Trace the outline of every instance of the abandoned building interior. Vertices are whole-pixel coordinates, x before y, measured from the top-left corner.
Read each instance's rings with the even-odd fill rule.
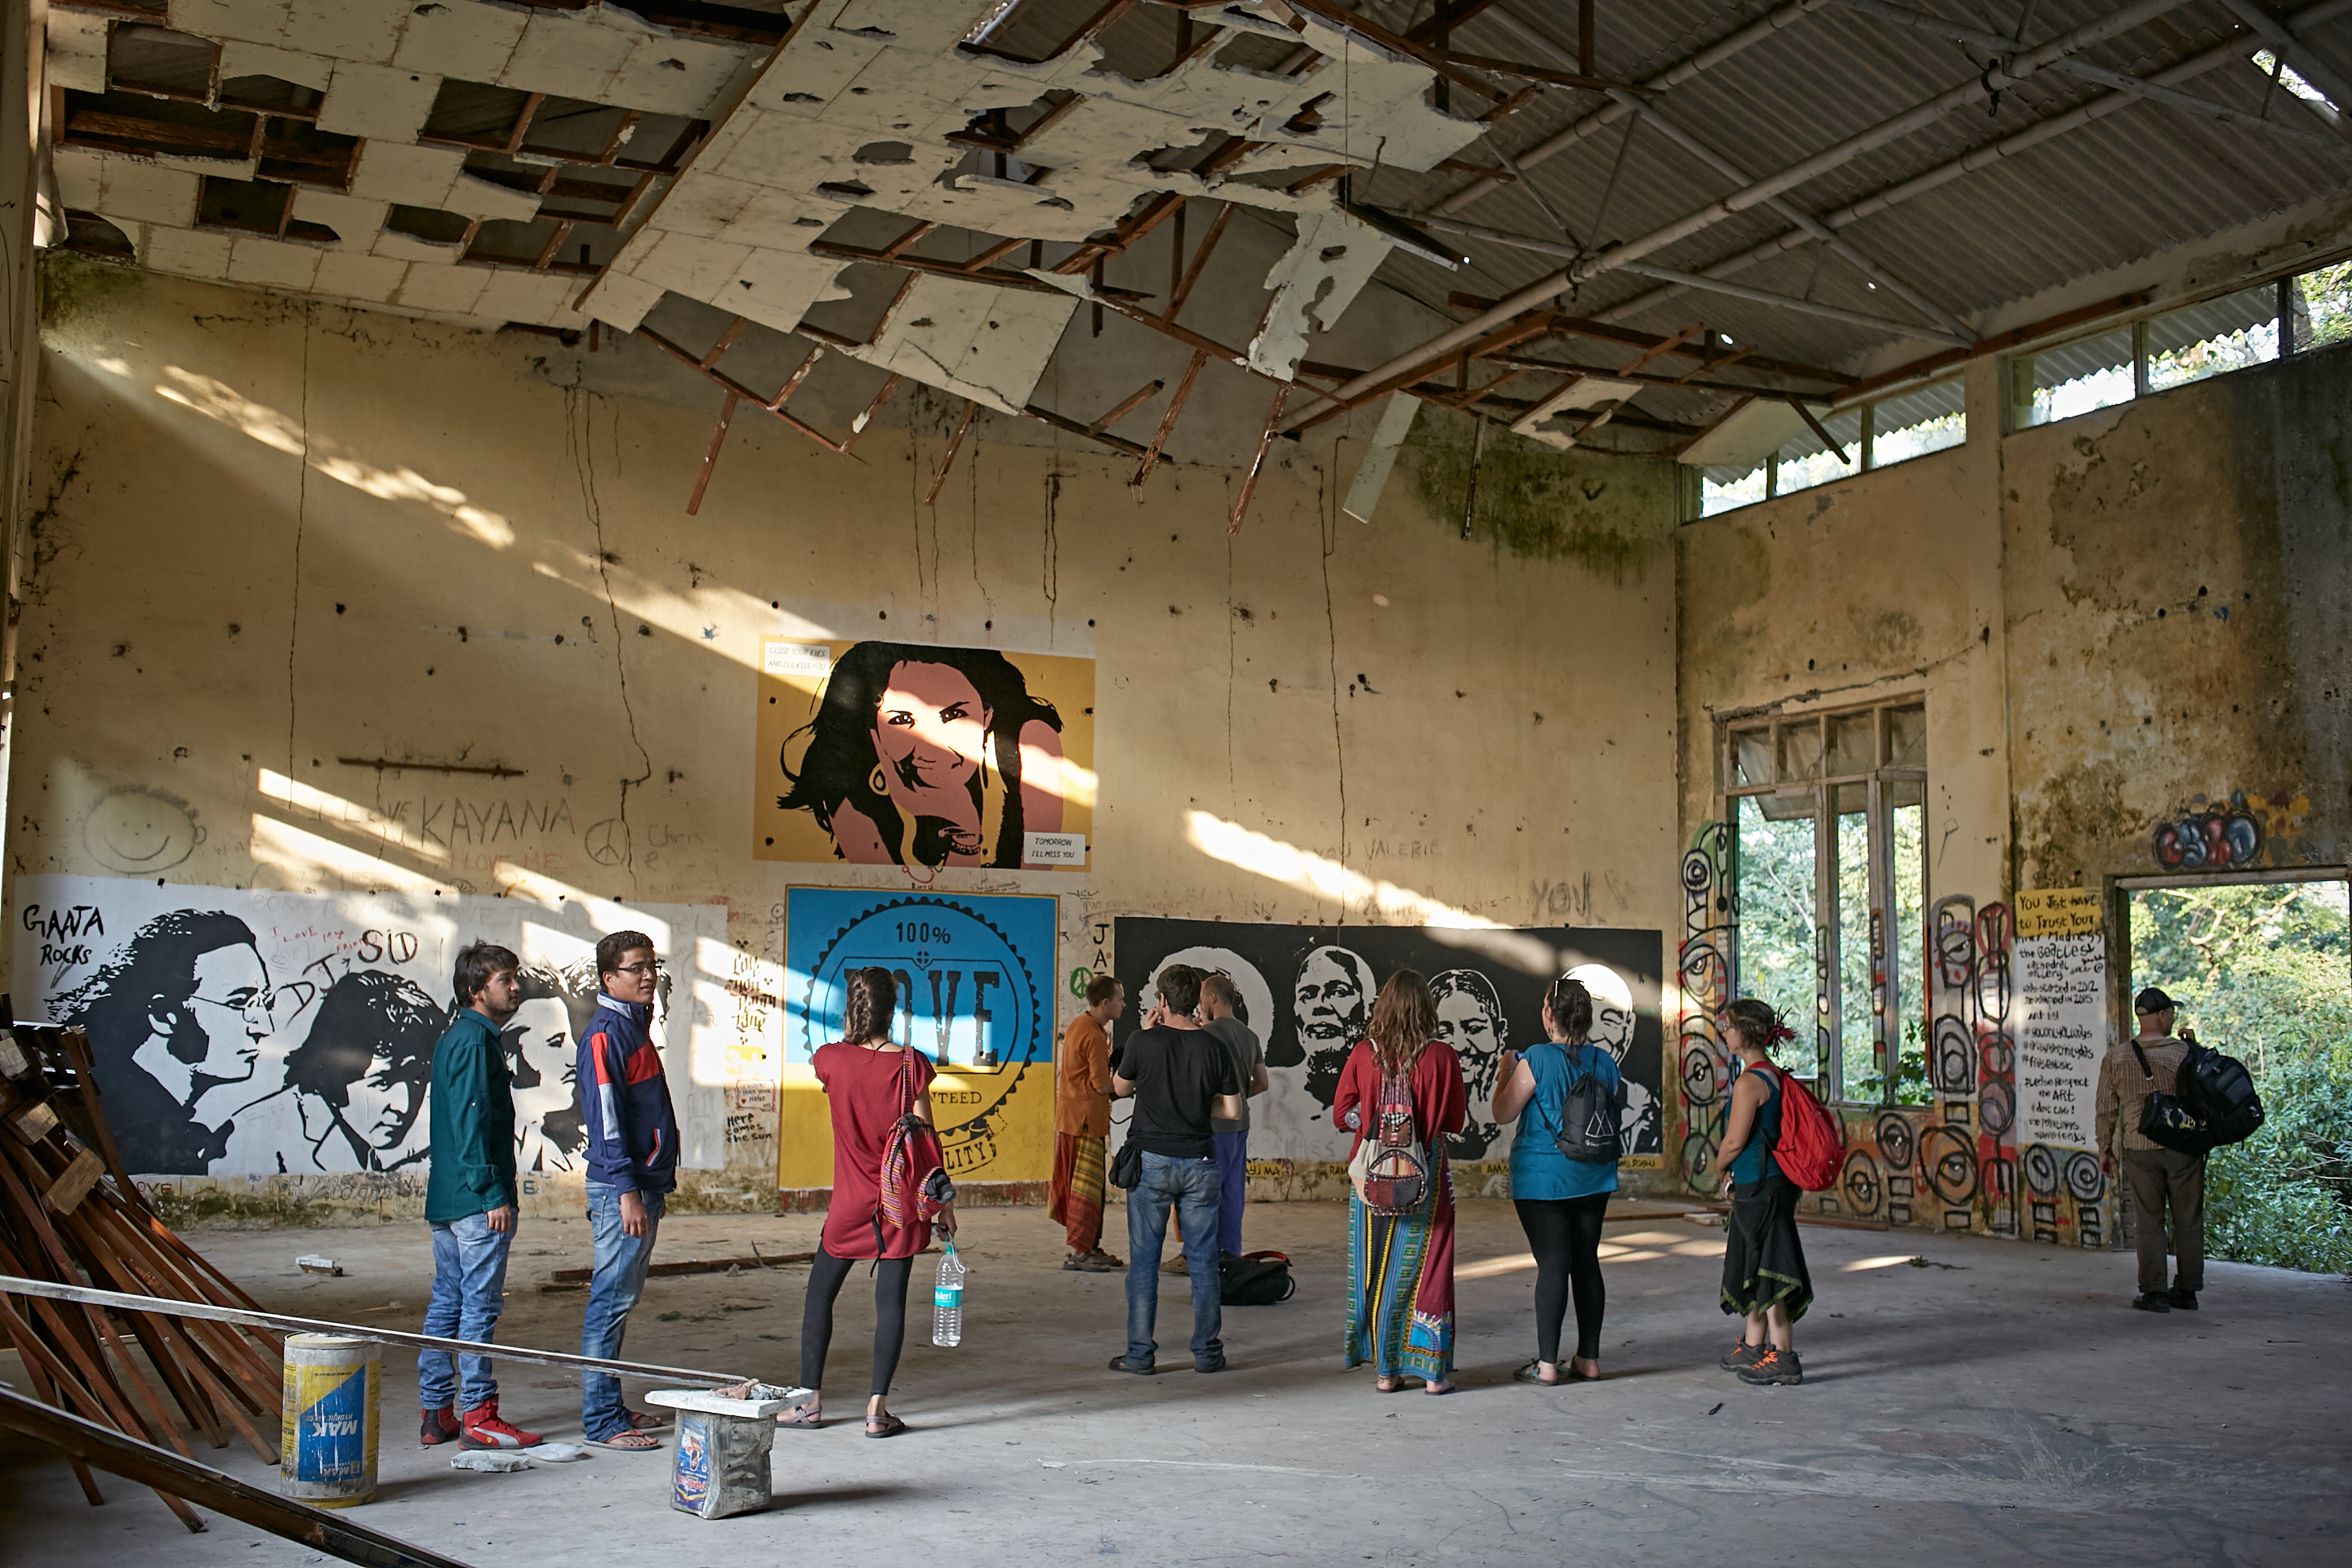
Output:
[[[2352,1537],[2352,1385],[2337,1362],[2352,1238],[2352,0],[27,0],[5,37],[0,865],[11,1031],[0,1042],[0,1563],[553,1563],[614,1550],[711,1565],[878,1549],[999,1562],[1637,1563],[1948,1552],[1972,1563],[2341,1564]],[[683,1409],[634,1454],[583,1427],[581,1354],[643,1366],[625,1389],[813,1388],[798,1355],[835,1178],[845,996],[876,970],[896,978],[890,1039],[921,1052],[969,1288],[955,1344],[919,1255],[889,1449],[863,1449],[852,1400],[881,1307],[851,1270],[822,1432]],[[1194,1280],[1090,1262],[1057,1216],[1091,1147],[1107,1254],[1129,1254],[1129,1198],[1100,1169],[1149,1120],[1117,1099],[1106,1142],[1057,1118],[1077,1039],[1107,1028],[1115,1066],[1189,966],[1218,975],[1265,1069],[1229,1149],[1244,1251],[1284,1254],[1295,1295],[1223,1310],[1222,1360],[1183,1354]],[[559,1447],[479,1474],[406,1425],[441,1237],[436,1061],[468,1015],[452,967],[473,942],[510,950],[520,1000],[491,1022],[512,1100],[511,1259],[496,1328],[505,1418]],[[1425,1137],[1448,1208],[1450,1398],[1379,1397],[1353,1350],[1368,1203],[1339,1085],[1391,976],[1414,973],[1461,1074],[1461,1128]],[[1600,1377],[1532,1377],[1540,1262],[1514,1203],[1513,1085],[1573,978],[1620,1095]],[[1727,1194],[1743,996],[1787,1023],[1769,1058],[1829,1111],[1835,1165],[1792,1201],[1811,1272],[1800,1384],[1726,1371],[1741,1222]],[[2152,1018],[2148,987],[2259,1086],[2268,1121],[2200,1164],[2203,1211],[2151,1233],[2099,1110],[2103,1064]],[[676,1178],[625,1344],[589,1342],[609,1237],[590,1217],[614,1100],[591,1041],[612,1002],[612,933],[640,933]],[[366,1352],[364,1491],[299,1480],[300,1323]],[[687,1475],[756,1424],[765,1478],[740,1508]],[[1159,1286],[1155,1376],[1116,1376],[1130,1299]]]

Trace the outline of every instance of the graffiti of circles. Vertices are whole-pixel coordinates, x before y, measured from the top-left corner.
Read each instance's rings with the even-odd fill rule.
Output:
[[[1849,1153],[1840,1176],[1839,1186],[1842,1196],[1852,1213],[1865,1216],[1876,1214],[1881,1198],[1883,1183],[1877,1163],[1867,1152],[1857,1150]]]
[[[1889,1111],[1879,1116],[1874,1130],[1875,1140],[1882,1157],[1890,1170],[1904,1171],[1911,1167],[1916,1151],[1914,1124],[1900,1112]]]
[[[1713,1105],[1720,1095],[1723,1075],[1717,1050],[1709,1042],[1687,1040],[1682,1062],[1682,1086],[1685,1101],[1693,1106]]]
[[[2065,1184],[2070,1194],[2080,1203],[2095,1203],[2105,1196],[2108,1188],[2108,1181],[2097,1156],[2090,1151],[2074,1151],[2066,1159],[2064,1169]]]
[[[1964,1021],[1949,1013],[1939,1016],[1934,1023],[1935,1047],[1935,1088],[1946,1093],[1963,1092],[1973,1087],[1975,1044]]]
[[[2007,1082],[1989,1081],[1983,1085],[1979,1096],[1978,1108],[1979,1124],[1984,1132],[1997,1139],[2010,1131],[2013,1121],[2013,1087]]]
[[[2006,1032],[1989,1030],[1979,1036],[1981,1068],[1984,1074],[1990,1079],[2003,1079],[2012,1076],[2014,1068],[2014,1044]]]
[[[1715,1154],[1718,1145],[1717,1132],[1708,1129],[1696,1129],[1685,1135],[1681,1151],[1681,1164],[1686,1183],[1695,1188],[1701,1186],[1703,1178],[1713,1170]]]
[[[1960,1205],[1974,1196],[1979,1187],[1978,1156],[1966,1130],[1942,1125],[1926,1129],[1920,1138],[1920,1155],[1924,1175],[1937,1198],[1948,1205]]]
[[[2048,1146],[2037,1143],[2029,1146],[2022,1152],[2019,1162],[2027,1187],[2035,1196],[2046,1199],[2055,1195],[2061,1177],[2058,1155]]]

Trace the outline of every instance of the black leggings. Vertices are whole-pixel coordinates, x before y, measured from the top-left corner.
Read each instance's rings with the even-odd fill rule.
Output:
[[[1537,1262],[1536,1316],[1538,1360],[1558,1364],[1562,1324],[1572,1292],[1578,1331],[1577,1357],[1590,1360],[1598,1358],[1605,1302],[1605,1289],[1597,1255],[1609,1194],[1603,1193],[1581,1198],[1560,1200],[1515,1200],[1515,1207]]]
[[[801,1383],[809,1389],[820,1389],[833,1329],[833,1307],[855,1260],[835,1258],[820,1246],[812,1268],[803,1312]],[[906,1302],[912,1258],[879,1259],[875,1275],[876,1326],[873,1345],[872,1395],[887,1395],[902,1349],[906,1324]]]

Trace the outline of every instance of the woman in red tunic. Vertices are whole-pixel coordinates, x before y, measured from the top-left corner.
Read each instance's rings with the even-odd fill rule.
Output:
[[[1412,1134],[1429,1162],[1427,1188],[1417,1208],[1405,1214],[1376,1214],[1355,1193],[1349,1204],[1349,1300],[1345,1365],[1373,1361],[1381,1392],[1395,1392],[1408,1375],[1421,1378],[1424,1394],[1442,1394],[1452,1391],[1454,1207],[1446,1153],[1446,1137],[1464,1129],[1467,1101],[1460,1060],[1451,1047],[1434,1037],[1438,1019],[1429,985],[1418,972],[1402,968],[1383,984],[1368,1023],[1369,1039],[1357,1043],[1342,1068],[1332,1106],[1333,1125],[1355,1131],[1357,1145],[1377,1135],[1382,1099],[1409,1100]]]
[[[803,1307],[801,1379],[811,1397],[776,1419],[779,1426],[813,1428],[821,1425],[821,1384],[832,1331],[834,1303],[854,1261],[873,1260],[877,1320],[865,1433],[881,1438],[908,1429],[884,1405],[904,1341],[907,1294],[913,1258],[928,1247],[933,1227],[953,1234],[952,1192],[940,1171],[929,1096],[934,1064],[919,1051],[896,1046],[889,1036],[898,991],[890,971],[866,967],[848,973],[844,1040],[818,1047],[811,1062],[828,1099],[834,1139],[834,1184]]]

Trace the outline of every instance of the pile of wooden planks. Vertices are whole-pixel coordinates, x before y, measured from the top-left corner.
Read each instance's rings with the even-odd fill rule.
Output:
[[[0,1032],[0,1274],[173,1300],[257,1309],[257,1303],[160,1221],[122,1167],[101,1110],[87,1037],[79,1030],[21,1024]],[[26,1297],[0,1296],[0,1322],[41,1400],[193,1459],[183,1425],[219,1449],[239,1436],[266,1464],[278,1464],[283,1346],[265,1330]],[[184,1500],[159,1489],[157,1496],[194,1531],[205,1526]],[[72,1467],[91,1504],[103,1501],[88,1466],[76,1457]]]

